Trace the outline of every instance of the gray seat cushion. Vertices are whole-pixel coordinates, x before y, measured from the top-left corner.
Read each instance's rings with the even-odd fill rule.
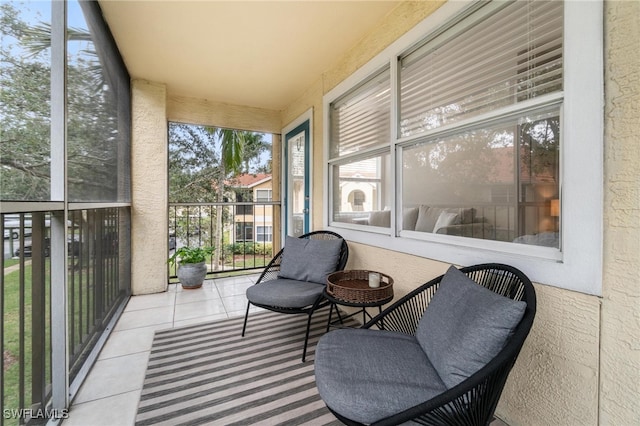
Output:
[[[280,278],[274,280],[266,281],[249,287],[246,291],[247,298],[251,303],[269,306],[275,306],[287,308],[302,308],[313,304],[318,297],[322,295],[325,286],[317,283]]]
[[[287,236],[285,240],[285,244],[280,267],[279,277],[302,281],[307,281],[322,284],[326,284],[326,276],[336,271],[342,246],[343,240],[339,238],[328,240],[297,238]]]
[[[451,388],[472,375],[489,362],[505,345],[524,314],[526,303],[504,297],[472,281],[468,276],[451,266],[445,275],[418,325],[416,336],[429,359],[446,385]]]
[[[322,399],[331,409],[348,418],[363,423],[370,423],[397,413],[440,394],[446,388],[414,337],[396,332],[365,329],[344,329],[330,332],[324,335],[318,343],[315,356],[315,371],[317,388]]]

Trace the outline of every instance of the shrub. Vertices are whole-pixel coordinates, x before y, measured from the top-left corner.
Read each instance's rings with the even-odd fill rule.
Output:
[[[268,243],[240,242],[242,243],[228,244],[225,249],[225,253],[231,253],[235,255],[263,255],[272,256],[272,244]]]

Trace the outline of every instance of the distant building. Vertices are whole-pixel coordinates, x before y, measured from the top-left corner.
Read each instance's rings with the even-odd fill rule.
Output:
[[[256,204],[253,203],[269,203],[273,200],[272,181],[271,174],[258,173],[260,174],[243,174],[226,183],[231,189],[228,197],[230,202],[241,203],[248,203],[234,205],[233,218],[234,230],[232,234],[233,242],[246,242],[271,243],[273,238],[273,206]]]

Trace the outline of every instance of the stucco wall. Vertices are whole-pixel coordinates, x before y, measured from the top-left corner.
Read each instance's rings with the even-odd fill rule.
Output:
[[[603,298],[536,284],[538,310],[534,326],[508,381],[496,414],[511,425],[640,425],[640,298],[640,263],[640,202],[638,121],[640,117],[639,37],[640,1],[605,2],[605,88],[606,94],[605,127],[605,214]],[[386,17],[385,23],[358,44],[333,69],[329,70],[296,101],[282,112],[283,127],[309,108],[314,107],[314,229],[322,228],[323,198],[322,96],[334,87],[441,4],[437,2],[404,3]],[[380,270],[394,276],[398,296],[444,271],[448,265],[428,259],[398,253],[352,242],[348,268]]]
[[[132,85],[132,146],[131,150],[132,164],[132,217],[131,234],[132,238],[131,277],[132,294],[137,295],[165,291],[168,284],[168,268],[162,266],[166,265],[168,254],[168,170],[168,134],[166,112],[166,86],[141,80],[133,80]]]
[[[281,119],[280,112],[264,109],[233,105],[201,99],[183,97],[169,95],[167,103],[167,120],[172,121],[193,124],[221,127],[270,133],[279,133],[281,129]]]
[[[598,409],[600,298],[547,286],[536,285],[537,311],[535,321],[529,336],[509,377],[496,412],[499,417],[510,425],[597,425]]]
[[[605,208],[604,263],[601,344],[600,423],[604,425],[640,425],[640,181],[640,1],[612,1],[605,4],[605,180],[604,202]]]

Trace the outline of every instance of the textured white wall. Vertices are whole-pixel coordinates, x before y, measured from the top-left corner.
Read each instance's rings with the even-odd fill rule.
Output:
[[[511,425],[596,425],[598,416],[599,343],[600,298],[547,286],[536,285],[537,305],[537,314],[530,334],[509,377],[496,412],[499,417]]]
[[[606,1],[605,6],[605,180],[604,203],[605,207],[604,264],[601,344],[600,373],[600,425],[640,425],[640,170],[640,1]]]
[[[135,79],[132,83],[132,146],[131,150],[132,164],[132,215],[131,233],[132,239],[131,276],[132,293],[136,295],[166,291],[168,283],[168,270],[167,265],[168,247],[168,134],[166,112],[166,85]]]
[[[167,117],[169,121],[229,128],[279,134],[281,128],[280,112],[271,110],[226,104],[207,100],[175,96],[169,96],[167,106]]]

